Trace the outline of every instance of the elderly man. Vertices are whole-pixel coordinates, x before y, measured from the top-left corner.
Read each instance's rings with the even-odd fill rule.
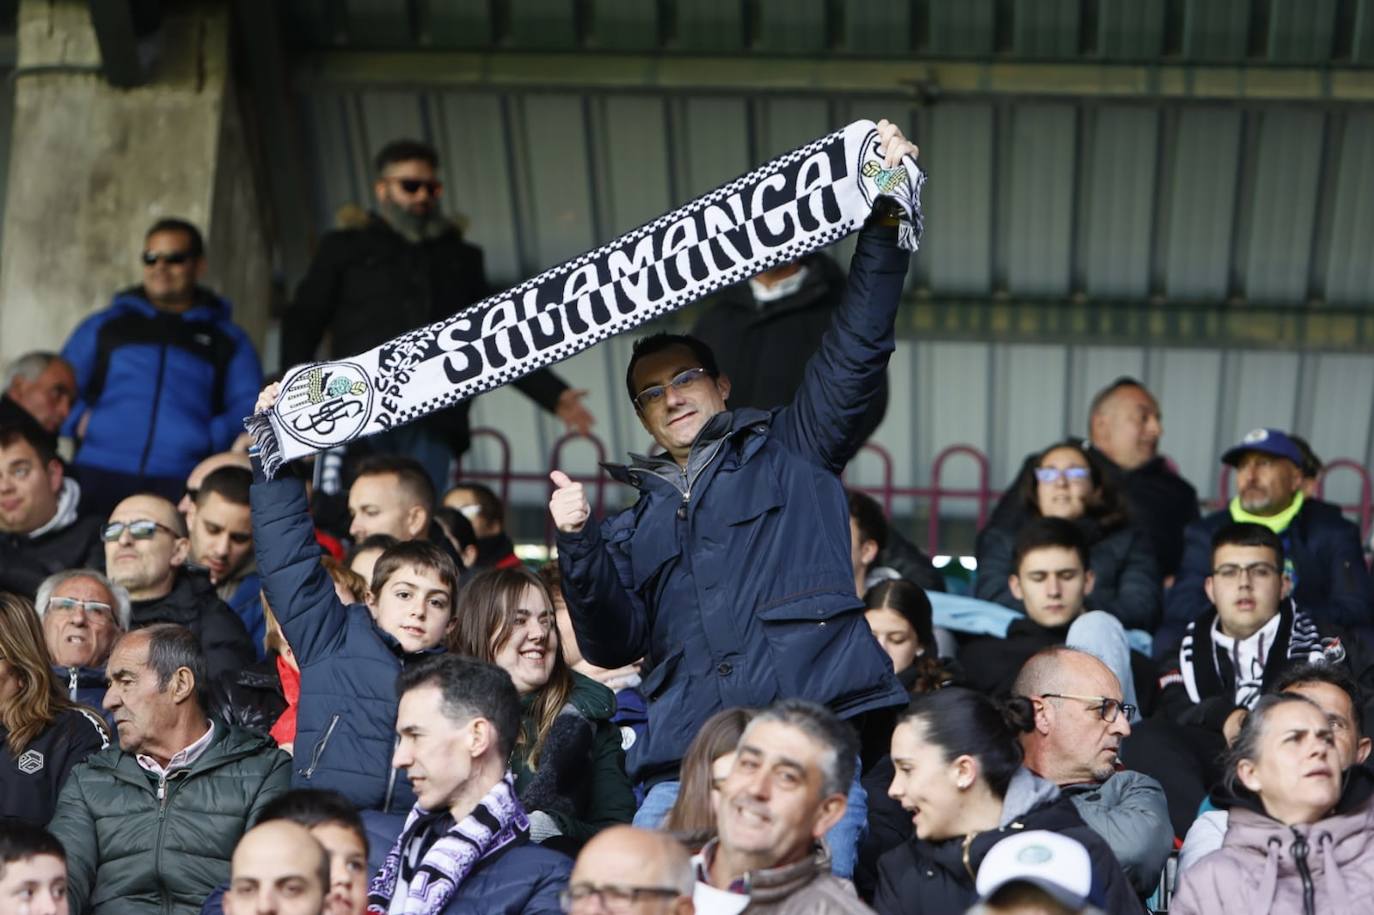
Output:
[[[1212,536],[1225,525],[1234,522],[1256,523],[1274,532],[1282,541],[1286,562],[1282,570],[1291,578],[1292,596],[1298,607],[1319,622],[1374,631],[1374,591],[1364,562],[1358,527],[1344,518],[1336,506],[1307,496],[1303,491],[1303,467],[1307,460],[1303,450],[1285,432],[1271,428],[1254,430],[1222,455],[1222,462],[1234,467],[1237,493],[1228,506],[1188,526],[1187,544],[1177,580],[1166,597],[1164,620],[1155,639],[1156,657],[1179,645],[1185,627],[1205,613],[1209,604],[1203,581],[1211,575]]]
[[[1123,713],[1122,689],[1118,679],[1106,665],[1088,653],[1065,647],[1054,647],[1037,652],[1022,666],[1011,693],[1030,699],[1035,709],[1034,729],[1021,737],[1027,769],[1056,784],[1070,797],[1083,820],[1109,844],[1136,891],[1143,896],[1154,891],[1174,843],[1164,791],[1154,778],[1116,767],[1122,741],[1132,733],[1128,716]]]
[[[23,426],[0,426],[0,589],[33,598],[42,579],[61,570],[98,564],[100,554],[99,519],[77,517],[80,488],[65,476],[62,465],[43,437]]]
[[[637,915],[692,915],[695,877],[690,857],[683,845],[667,834],[628,826],[614,826],[594,836],[578,855],[567,889],[563,894],[565,910],[573,915],[594,915],[608,911]]]
[[[157,495],[134,495],[118,503],[101,532],[105,545],[106,570],[111,580],[126,588],[132,600],[132,624],[135,628],[162,621],[186,626],[200,641],[205,652],[211,677],[252,664],[257,657],[247,631],[239,617],[216,595],[213,584],[203,571],[184,568],[189,554],[189,541],[182,517],[171,502]]]
[[[106,690],[105,665],[116,640],[132,626],[131,601],[127,590],[96,570],[76,569],[57,573],[42,582],[38,590],[34,606],[42,621],[45,641],[56,672],[71,699],[94,708],[101,708]]]
[[[262,658],[266,625],[261,603],[261,582],[257,573],[253,550],[253,533],[249,495],[252,482],[251,470],[235,466],[224,466],[213,471],[203,479],[195,497],[195,511],[188,517],[190,547],[189,562],[207,571],[217,594],[242,621],[249,634],[258,657]]]
[[[67,850],[71,907],[75,912],[196,915],[207,895],[229,877],[231,855],[243,832],[257,820],[263,807],[289,788],[290,758],[268,738],[208,719],[199,695],[206,681],[205,657],[195,637],[183,627],[161,623],[123,636],[116,644],[107,665],[109,686],[103,705],[115,718],[119,744],[95,754],[73,770],[61,793],[51,829]]]
[[[520,728],[520,700],[508,673],[494,665],[454,655],[442,654],[406,667],[398,679],[399,703],[393,765],[407,774],[418,799],[370,891],[386,912],[419,911],[454,914],[477,911],[511,913],[559,912],[558,894],[568,878],[569,862],[564,856],[529,842],[529,821],[515,793],[509,758]]]
[[[56,449],[58,432],[69,414],[76,396],[76,379],[71,365],[53,352],[32,352],[15,359],[7,369],[0,398],[0,425],[26,425],[45,440],[50,451]]]
[[[278,819],[263,823],[245,833],[233,852],[229,889],[223,899],[224,915],[320,915],[324,911],[330,876],[330,863],[326,851],[307,828],[297,823]]]

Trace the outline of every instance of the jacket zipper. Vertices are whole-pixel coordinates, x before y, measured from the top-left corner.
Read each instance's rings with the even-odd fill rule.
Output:
[[[148,434],[140,461],[138,472],[141,477],[144,473],[154,439],[161,392],[165,371],[167,348],[164,343],[159,349],[159,358],[152,405],[152,409],[150,413]]]
[[[394,793],[398,770],[392,765],[389,775],[387,789],[382,810],[383,813],[389,813]],[[393,743],[393,751],[399,744],[399,738]]]
[[[310,766],[302,774],[308,780],[313,776],[326,746],[342,714],[334,714],[331,718],[329,725],[320,741],[316,746],[312,754]]]
[[[1302,886],[1303,908],[1304,915],[1315,915],[1314,887],[1308,862],[1308,856],[1309,846],[1304,836],[1293,828],[1294,839],[1290,851],[1293,856],[1297,872],[1300,878]]]
[[[692,490],[696,482],[704,471],[713,461],[716,455],[725,442],[725,438],[721,438],[715,444],[709,456],[698,468],[695,475],[688,479],[685,470],[682,475],[686,485],[684,489],[681,489],[682,499],[677,511],[677,517],[684,520],[687,516],[687,512]]]
[[[78,675],[78,668],[74,666],[69,668],[69,698],[73,701],[77,701]]]
[[[169,773],[164,772],[160,774],[156,794],[158,801],[158,818],[157,843],[155,851],[154,874],[157,878],[162,904],[162,912],[167,913],[172,913],[172,901],[167,893],[166,884],[162,877],[161,864],[166,820],[165,819],[170,794]]]

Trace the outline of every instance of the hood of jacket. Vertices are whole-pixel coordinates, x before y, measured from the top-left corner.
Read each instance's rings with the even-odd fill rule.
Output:
[[[229,301],[204,287],[196,286],[193,305],[184,312],[174,313],[162,311],[150,302],[141,285],[125,289],[116,294],[111,304],[111,309],[117,312],[137,314],[146,317],[172,314],[186,321],[228,321],[231,317],[232,307]]]
[[[1005,828],[1028,813],[1057,799],[1062,792],[1056,784],[1035,774],[1023,766],[1016,771],[1009,784],[1003,802],[1002,817],[998,825]]]
[[[1223,847],[1261,857],[1265,862],[1266,871],[1272,869],[1278,878],[1299,876],[1299,868],[1305,866],[1314,879],[1333,868],[1339,869],[1368,855],[1370,842],[1374,835],[1374,803],[1367,801],[1346,813],[1337,812],[1312,824],[1287,825],[1246,807],[1232,808]],[[1260,900],[1272,898],[1272,890],[1267,893],[1261,877]]]

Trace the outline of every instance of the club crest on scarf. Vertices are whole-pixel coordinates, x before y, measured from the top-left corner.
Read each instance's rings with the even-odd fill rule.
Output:
[[[873,122],[859,121],[782,156],[606,244],[432,325],[418,328],[350,360],[295,368],[284,377],[284,397],[272,411],[246,419],[269,477],[286,461],[362,436],[388,430],[510,382],[708,294],[837,241],[861,227],[880,196],[895,200],[901,213],[897,243],[915,252],[921,229],[919,194],[924,175],[911,159],[890,170],[877,150],[878,134]],[[348,391],[312,402],[309,394],[333,391],[338,378],[347,379]]]

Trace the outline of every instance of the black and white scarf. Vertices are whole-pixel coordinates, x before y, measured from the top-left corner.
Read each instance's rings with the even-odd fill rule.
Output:
[[[370,885],[367,915],[386,915],[389,911],[406,915],[435,915],[442,912],[468,875],[479,863],[529,839],[529,821],[515,794],[513,775],[508,771],[463,820],[457,823],[447,811],[427,812],[414,806],[402,831]],[[404,894],[397,905],[396,894]]]
[[[894,200],[901,212],[899,244],[915,252],[923,226],[918,195],[925,176],[910,158],[895,168],[885,168],[875,123],[857,121],[836,132],[798,148],[602,246],[465,309],[445,320],[417,329],[352,358],[295,367],[285,374],[274,409],[245,419],[269,477],[285,462],[368,435],[389,430],[514,380],[708,294],[840,240],[863,226],[879,196]]]
[[[1295,607],[1291,600],[1283,600],[1274,626],[1264,628],[1252,635],[1254,642],[1243,651],[1231,640],[1217,641],[1215,608],[1189,624],[1180,647],[1180,677],[1193,704],[1218,695],[1233,695],[1237,704],[1251,707],[1261,694],[1269,689],[1288,665],[1311,661],[1341,661],[1345,656],[1338,639],[1324,639],[1310,616]],[[1259,665],[1254,670],[1237,669],[1237,657],[1247,660],[1245,666]]]

